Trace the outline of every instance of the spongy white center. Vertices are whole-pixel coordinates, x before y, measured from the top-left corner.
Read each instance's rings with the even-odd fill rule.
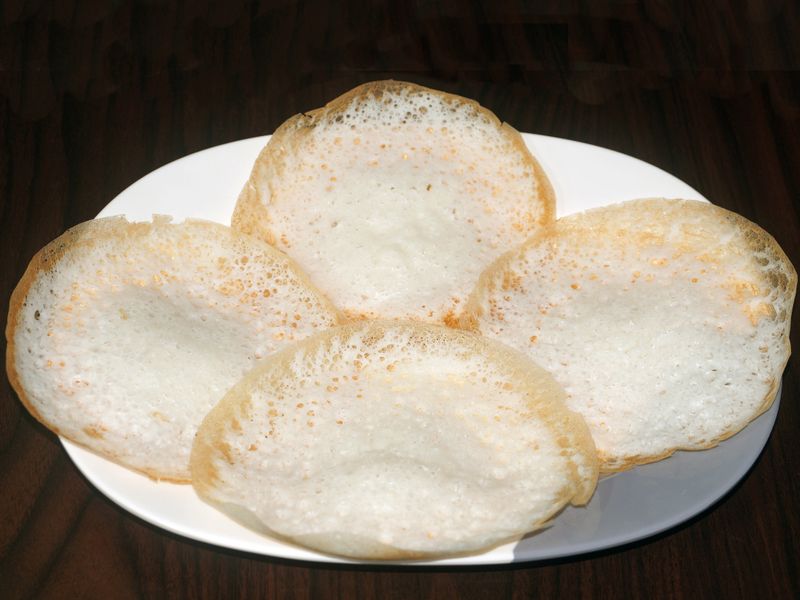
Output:
[[[422,94],[392,97],[390,106],[376,99],[359,101],[344,113],[342,121],[318,124],[292,151],[286,153],[279,177],[263,180],[260,194],[269,199],[268,213],[276,245],[295,258],[336,304],[352,315],[414,318],[437,321],[464,299],[480,271],[504,251],[523,240],[536,226],[544,204],[537,196],[537,183],[524,150],[510,141],[508,134],[469,106],[448,105],[437,98]]]

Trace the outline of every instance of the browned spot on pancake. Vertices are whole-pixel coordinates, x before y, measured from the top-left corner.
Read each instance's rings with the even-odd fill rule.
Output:
[[[91,425],[83,428],[84,433],[91,437],[96,439],[100,439],[104,438],[104,431],[105,429],[101,426]]]
[[[503,277],[502,281],[501,286],[504,291],[515,289],[520,289],[522,277],[518,275],[512,271],[507,269],[503,273]]]
[[[443,321],[446,326],[452,328],[458,328],[459,322],[454,312],[451,308],[443,317]]]
[[[231,450],[230,445],[225,442],[220,441],[217,445],[217,449],[222,455],[229,464],[233,465],[234,463]]]

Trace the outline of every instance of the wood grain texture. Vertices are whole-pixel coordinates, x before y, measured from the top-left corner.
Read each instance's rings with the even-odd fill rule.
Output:
[[[317,106],[360,83],[392,76],[475,98],[518,129],[588,142],[636,156],[677,175],[716,203],[752,219],[774,235],[795,264],[800,266],[800,8],[789,0],[670,3],[655,1],[458,2],[427,0],[386,4],[375,2],[109,2],[99,1],[27,2],[10,0],[0,5],[0,310],[5,320],[10,293],[35,251],[70,226],[92,217],[120,191],[150,171],[185,154],[230,141],[272,132],[286,117]],[[724,500],[687,524],[654,539],[589,556],[501,568],[447,570],[321,566],[248,555],[191,542],[148,525],[115,506],[86,482],[69,461],[56,438],[26,414],[5,378],[0,386],[0,595],[5,598],[399,598],[727,598],[800,598],[800,460],[798,400],[800,364],[792,357],[785,375],[781,410],[772,437],[754,469]],[[797,314],[791,341],[799,348]]]

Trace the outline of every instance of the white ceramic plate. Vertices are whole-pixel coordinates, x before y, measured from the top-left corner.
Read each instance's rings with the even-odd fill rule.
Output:
[[[730,490],[748,471],[766,443],[778,411],[778,399],[771,409],[735,436],[714,449],[702,452],[681,452],[668,459],[604,479],[587,507],[565,509],[549,529],[482,554],[433,562],[439,565],[480,565],[555,558],[594,551],[645,538],[679,524],[703,511]],[[128,511],[157,526],[186,537],[229,548],[271,556],[312,561],[347,562],[275,541],[247,530],[199,500],[190,486],[154,482],[62,440],[73,462],[99,490]],[[149,220],[153,213],[173,215],[176,220],[194,216],[228,224],[239,191],[248,176],[252,163],[268,138],[262,137],[231,143],[196,153],[167,165],[139,180],[114,199],[98,216],[124,214],[133,220]],[[559,216],[593,207],[635,198],[659,196],[704,199],[697,191],[658,168],[628,156],[586,144],[526,133],[524,138],[549,175],[557,195]]]

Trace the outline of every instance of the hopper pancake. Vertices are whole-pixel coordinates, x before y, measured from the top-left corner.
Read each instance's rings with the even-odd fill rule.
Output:
[[[568,502],[587,503],[597,481],[597,464],[590,436],[581,418],[564,408],[562,391],[548,374],[514,351],[475,335],[438,326],[375,321],[337,327],[275,354],[238,383],[202,422],[192,452],[192,483],[202,498],[247,526],[326,553],[369,559],[415,558],[481,550],[540,527]]]
[[[558,219],[555,225],[498,261],[483,275],[471,298],[464,325],[525,352],[546,369],[567,389],[569,407],[585,416],[596,443],[603,470],[612,471],[663,458],[678,449],[705,449],[732,435],[770,406],[789,355],[789,328],[797,274],[775,241],[758,226],[728,211],[703,202],[653,199],[622,203]]]
[[[362,85],[320,109],[294,116],[279,128],[262,151],[239,198],[232,219],[232,227],[260,236],[295,259],[327,296],[351,318],[387,317],[453,323],[480,272],[501,254],[519,244],[540,227],[554,219],[554,197],[548,180],[517,132],[474,101],[403,82],[385,81]]]
[[[156,478],[187,482],[189,454],[194,433],[204,415],[253,364],[279,347],[337,323],[337,313],[289,259],[261,241],[216,223],[194,221],[171,225],[163,216],[152,223],[130,223],[120,216],[81,223],[53,241],[34,257],[11,299],[7,332],[7,368],[11,382],[29,411],[53,431],[104,456]]]

